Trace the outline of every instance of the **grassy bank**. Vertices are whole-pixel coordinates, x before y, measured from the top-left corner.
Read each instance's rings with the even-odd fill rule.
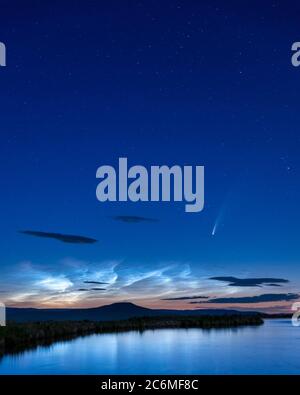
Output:
[[[41,345],[49,345],[56,341],[71,339],[90,334],[110,333],[134,330],[142,331],[148,329],[179,328],[200,328],[204,329],[217,328],[227,328],[248,325],[259,325],[263,323],[262,318],[258,315],[227,315],[225,316],[217,316],[181,317],[177,316],[163,317],[152,317],[134,318],[126,320],[105,322],[79,321],[52,321],[29,323],[14,323],[10,322],[6,327],[0,327],[0,354],[15,353]]]

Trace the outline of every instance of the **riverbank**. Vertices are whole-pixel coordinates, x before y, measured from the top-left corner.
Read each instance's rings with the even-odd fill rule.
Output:
[[[263,319],[258,315],[231,315],[221,316],[181,317],[175,316],[134,318],[126,320],[101,322],[87,321],[55,321],[20,323],[9,322],[7,326],[0,328],[0,355],[16,353],[42,345],[50,345],[56,341],[72,339],[81,336],[93,334],[121,332],[124,331],[141,331],[149,329],[180,328],[199,328],[203,329],[220,328],[226,328],[250,325],[259,325],[263,324]]]

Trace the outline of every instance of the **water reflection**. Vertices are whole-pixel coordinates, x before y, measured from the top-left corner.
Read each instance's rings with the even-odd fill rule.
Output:
[[[300,350],[300,328],[292,326],[290,320],[267,320],[264,325],[224,329],[173,329],[147,330],[143,332],[130,332],[95,335],[91,335],[64,342],[59,342],[46,347],[41,347],[11,356],[5,356],[0,363],[0,373],[13,374],[126,374],[132,373],[145,374],[170,374],[175,373],[190,374],[204,374],[281,373],[300,373],[300,361],[297,356]]]

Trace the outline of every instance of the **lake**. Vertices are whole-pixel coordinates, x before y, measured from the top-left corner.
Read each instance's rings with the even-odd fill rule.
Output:
[[[264,325],[253,327],[245,327],[230,329],[171,329],[147,330],[142,333],[132,332],[92,335],[75,339],[70,341],[57,342],[50,346],[43,346],[12,356],[5,356],[0,361],[0,374],[300,374],[300,327],[293,327],[290,319],[277,319],[265,321]]]

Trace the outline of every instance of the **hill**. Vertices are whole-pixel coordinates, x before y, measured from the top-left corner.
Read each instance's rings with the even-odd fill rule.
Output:
[[[249,312],[245,313],[240,311],[220,309],[220,310],[207,309],[183,310],[152,309],[143,307],[130,303],[116,303],[95,308],[58,309],[15,308],[6,308],[7,321],[24,322],[47,321],[79,321],[83,320],[96,321],[108,321],[130,319],[130,318],[141,317],[178,316],[196,316],[207,315],[216,316],[234,314],[248,314],[246,315],[256,314]]]

